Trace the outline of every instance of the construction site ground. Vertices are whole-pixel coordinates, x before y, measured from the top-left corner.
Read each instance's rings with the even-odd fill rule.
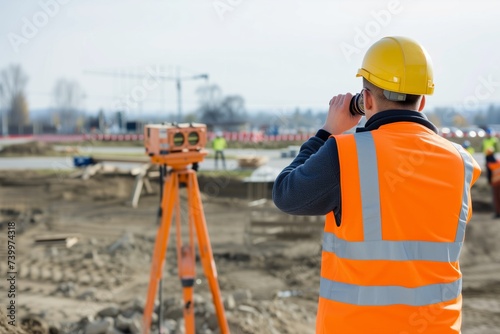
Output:
[[[123,175],[97,175],[87,180],[72,178],[65,174],[43,173],[31,171],[0,171],[0,272],[7,272],[6,250],[7,222],[16,221],[16,264],[18,269],[17,292],[17,321],[30,314],[38,316],[61,333],[71,332],[72,324],[81,322],[85,317],[89,322],[103,309],[113,305],[122,308],[131,303],[143,303],[147,292],[151,257],[158,225],[156,221],[159,199],[158,186],[153,182],[154,194],[142,197],[137,209],[127,205],[134,183],[134,177]],[[252,215],[261,210],[272,213],[272,202],[251,202],[246,198],[247,186],[242,182],[213,179],[204,181],[221,190],[202,194],[204,209],[219,276],[219,283],[224,297],[231,295],[234,302],[229,307],[227,314],[232,333],[314,333],[319,281],[321,238],[320,233],[299,234],[289,233],[252,236],[249,225]],[[490,191],[483,176],[474,188],[473,197],[475,212],[467,230],[466,242],[461,257],[461,264],[464,275],[463,286],[463,334],[500,333],[500,219],[492,219]],[[174,234],[172,233],[167,253],[163,298],[167,300],[180,299],[181,293],[176,266]],[[199,301],[210,305],[210,294],[199,262],[197,268],[198,278],[195,290]],[[78,242],[70,248],[56,243],[39,245],[34,242],[43,237],[78,237]],[[0,300],[4,310],[7,297],[7,283],[0,283]],[[423,315],[424,320],[416,326],[423,326],[432,322],[432,315]],[[238,196],[225,197],[227,192]]]

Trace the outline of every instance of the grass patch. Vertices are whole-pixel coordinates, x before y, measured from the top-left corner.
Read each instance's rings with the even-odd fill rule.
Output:
[[[69,155],[66,153],[60,152],[40,153],[27,154],[25,153],[1,153],[0,151],[0,158],[10,158],[31,157],[63,157]]]
[[[234,142],[228,141],[228,148],[237,149],[281,149],[288,148],[288,146],[300,146],[306,141],[274,141],[276,142],[270,141],[266,142],[252,143]]]
[[[291,145],[302,145],[305,141],[276,141],[260,142],[256,143],[252,142],[246,142],[248,143],[227,140],[227,148],[234,149],[279,149],[286,148]],[[51,144],[57,145],[75,147],[93,147],[91,146],[100,147],[144,147],[144,141],[109,141],[87,140],[89,141],[76,142],[55,142]],[[206,149],[211,148],[211,142],[207,142]]]
[[[225,154],[224,156],[226,160],[228,159],[232,159],[235,160],[239,157],[235,155],[227,155]],[[215,159],[215,154],[211,153],[209,154],[204,158],[209,159]]]
[[[127,157],[134,158],[144,158],[145,162],[150,160],[148,156],[144,153],[96,153],[95,154],[91,154],[87,155],[90,156],[94,158],[98,158],[102,159],[109,158],[129,158]],[[87,156],[86,154],[75,154],[73,155]]]
[[[59,146],[78,147],[93,147],[91,146],[100,147],[144,147],[144,141],[111,141],[89,140],[85,140],[78,142],[71,141],[73,142],[63,142],[65,141],[57,142],[52,142],[51,144]]]
[[[73,168],[69,168],[65,169],[40,169],[32,170],[37,174],[41,175],[60,174],[69,174],[74,172],[76,170]]]
[[[202,170],[197,172],[198,175],[208,177],[227,177],[239,179],[244,179],[242,178],[248,177],[252,174],[253,170],[242,169],[240,170],[224,170],[208,171],[204,171]]]

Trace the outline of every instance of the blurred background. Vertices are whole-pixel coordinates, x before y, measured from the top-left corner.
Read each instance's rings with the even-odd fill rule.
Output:
[[[335,94],[360,91],[361,83],[355,74],[368,47],[377,40],[388,35],[404,35],[416,39],[426,47],[434,62],[436,91],[428,100],[426,114],[439,127],[444,127],[450,136],[478,136],[478,128],[500,123],[500,48],[496,42],[500,27],[496,21],[500,5],[494,1],[418,1],[402,0],[380,1],[312,1],[214,0],[172,1],[150,0],[101,1],[51,0],[14,2],[0,0],[0,89],[1,131],[3,135],[114,133],[141,133],[143,123],[163,121],[204,121],[212,130],[256,132],[263,135],[313,133],[321,125],[327,110],[327,102]]]

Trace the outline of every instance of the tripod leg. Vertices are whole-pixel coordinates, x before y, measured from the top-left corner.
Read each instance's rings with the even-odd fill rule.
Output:
[[[194,222],[195,227],[198,240],[198,246],[201,260],[205,275],[208,281],[217,315],[219,327],[221,334],[229,334],[229,330],[223,304],[217,277],[217,273],[207,229],[199,188],[195,172],[191,170],[188,175],[188,187],[189,209]]]
[[[195,271],[195,262],[194,255],[191,251],[191,245],[184,245],[181,250],[181,258],[179,264],[179,274],[181,282],[183,292],[184,306],[183,313],[185,322],[185,326],[186,334],[195,334],[194,300],[193,302]]]
[[[172,217],[173,209],[178,198],[178,175],[172,172],[168,177],[164,185],[163,197],[161,206],[162,210],[162,215],[161,224],[157,233],[151,268],[146,304],[144,309],[143,320],[143,333],[148,334],[150,329],[152,314],[154,310],[154,303],[158,288],[158,284],[161,279],[163,271],[163,266],[165,258]]]
[[[195,334],[195,322],[194,313],[193,290],[195,275],[195,263],[192,248],[192,241],[190,237],[190,245],[183,245],[181,233],[181,212],[180,201],[177,201],[175,209],[176,235],[177,253],[178,272],[182,288],[184,304],[183,313],[185,324],[185,334]],[[191,227],[189,226],[190,233],[191,235]]]

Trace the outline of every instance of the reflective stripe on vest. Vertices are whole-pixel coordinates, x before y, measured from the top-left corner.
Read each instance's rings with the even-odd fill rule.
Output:
[[[320,296],[329,299],[339,302],[367,306],[385,306],[397,304],[401,304],[415,306],[421,306],[433,304],[457,298],[461,292],[462,284],[461,278],[451,283],[432,284],[414,288],[407,288],[400,286],[361,286],[332,281],[321,277],[320,286]],[[325,296],[335,296],[331,298]]]
[[[462,203],[457,224],[457,230],[454,242],[404,241],[390,241],[382,240],[379,183],[375,145],[370,131],[354,134],[356,144],[361,192],[364,241],[349,241],[341,239],[332,233],[325,232],[323,240],[323,251],[335,253],[336,257],[352,260],[386,260],[407,261],[418,260],[444,262],[454,262],[458,261],[465,234],[466,223],[469,210],[469,195],[473,172],[473,163],[469,154],[459,145],[455,145],[463,160],[465,180],[463,190]],[[400,286],[361,286],[333,281],[325,278],[321,278],[320,285],[320,296],[330,300],[358,305],[375,306],[402,304],[414,306],[421,306],[449,300],[459,297],[461,289],[461,279],[448,283],[432,284],[414,288],[408,288]]]
[[[469,194],[471,186],[473,174],[473,163],[470,155],[466,153],[464,149],[459,145],[455,143],[452,143],[461,155],[464,163],[464,170],[465,180],[463,190],[462,205],[459,220],[458,230],[456,235],[455,242],[464,240],[467,220],[467,216],[469,211],[468,200],[469,202]]]

